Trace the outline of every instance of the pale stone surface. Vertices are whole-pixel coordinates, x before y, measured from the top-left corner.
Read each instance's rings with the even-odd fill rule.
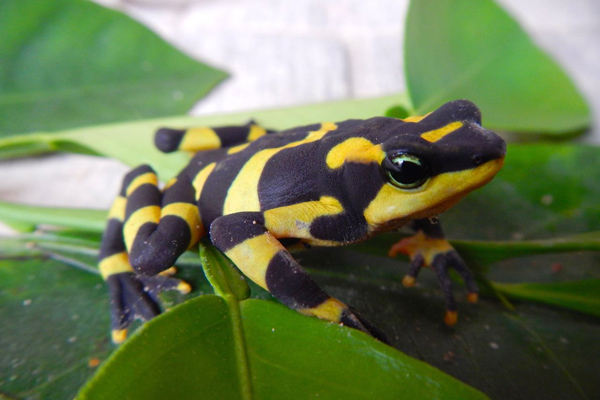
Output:
[[[174,45],[194,57],[230,72],[232,77],[195,106],[191,113],[198,114],[283,106],[346,98],[383,95],[404,90],[402,50],[403,22],[407,8],[408,0],[293,0],[96,0],[98,2],[125,12],[144,23]],[[118,189],[125,167],[114,161],[84,156],[56,155],[44,157],[0,162],[0,200],[57,206],[107,208]],[[589,101],[597,118],[600,113],[600,2],[596,0],[500,0],[542,47],[555,57],[568,71]],[[600,143],[600,132],[596,126],[593,136],[583,140]]]

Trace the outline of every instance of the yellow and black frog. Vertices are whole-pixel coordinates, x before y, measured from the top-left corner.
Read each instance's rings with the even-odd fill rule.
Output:
[[[477,288],[470,272],[458,254],[445,239],[436,216],[451,207],[469,192],[489,182],[502,167],[506,148],[505,143],[499,136],[482,127],[480,110],[470,101],[458,100],[446,104],[424,117],[411,117],[403,120],[385,117],[308,125],[279,132],[268,131],[252,123],[245,126],[212,128],[159,129],[155,137],[156,146],[164,152],[191,151],[196,152],[189,164],[161,190],[151,166],[143,165],[126,174],[120,193],[111,209],[100,252],[100,269],[111,290],[113,340],[120,343],[125,337],[128,326],[136,316],[147,320],[160,312],[156,295],[159,291],[177,289],[185,293],[190,286],[161,272],[169,270],[181,254],[194,246],[205,234],[249,278],[267,290],[287,306],[304,314],[344,324],[383,339],[384,335],[356,311],[324,292],[303,269],[287,249],[292,245],[319,246],[340,246],[365,240],[379,233],[397,229],[408,224],[415,230],[415,235],[396,244],[390,253],[404,252],[411,257],[411,267],[403,282],[410,287],[422,266],[433,266],[447,301],[446,323],[456,322],[456,307],[447,270],[453,267],[464,278],[471,302],[477,300]]]

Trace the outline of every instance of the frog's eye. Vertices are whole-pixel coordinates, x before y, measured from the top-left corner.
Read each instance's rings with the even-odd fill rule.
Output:
[[[430,176],[430,169],[428,164],[422,159],[413,155],[402,153],[396,153],[387,156],[383,161],[382,166],[388,179],[391,184],[401,189],[414,189],[420,187],[427,181]]]

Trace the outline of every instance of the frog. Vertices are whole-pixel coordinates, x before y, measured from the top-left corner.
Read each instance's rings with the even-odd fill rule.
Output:
[[[178,174],[161,188],[157,175],[150,165],[138,166],[125,175],[119,193],[110,209],[99,255],[99,269],[110,291],[112,340],[117,344],[124,340],[134,319],[148,320],[162,312],[158,294],[165,290],[191,291],[190,285],[172,275],[176,260],[206,237],[248,278],[269,292],[286,306],[303,314],[360,330],[382,341],[388,340],[382,331],[352,307],[326,293],[298,262],[292,253],[292,248],[333,247],[362,242],[380,233],[395,231],[406,225],[414,233],[392,246],[388,255],[407,254],[410,260],[408,272],[402,281],[406,287],[413,286],[420,270],[427,266],[435,270],[446,304],[445,321],[449,326],[457,321],[457,306],[449,272],[452,268],[463,278],[469,302],[477,302],[478,290],[473,274],[445,236],[438,217],[472,191],[490,182],[503,166],[506,152],[506,143],[499,135],[483,127],[480,109],[469,100],[454,100],[425,115],[402,119],[378,116],[372,118],[310,124],[279,131],[268,130],[253,122],[238,126],[174,128],[160,128],[155,132],[154,143],[164,153],[183,151],[191,154],[191,160]]]

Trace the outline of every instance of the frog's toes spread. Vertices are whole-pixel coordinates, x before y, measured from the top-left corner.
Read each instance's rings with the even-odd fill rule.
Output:
[[[457,305],[453,294],[452,281],[447,270],[453,268],[463,279],[468,290],[467,300],[472,303],[478,302],[478,289],[471,272],[458,253],[445,238],[439,220],[435,218],[426,219],[416,220],[411,223],[411,228],[416,231],[415,235],[401,240],[390,248],[389,255],[394,258],[399,252],[409,256],[411,261],[409,270],[403,281],[404,286],[409,287],[413,286],[422,267],[431,267],[436,273],[440,287],[445,296],[447,308],[444,320],[449,327],[457,322]]]
[[[111,299],[111,321],[113,342],[120,343],[126,338],[128,326],[136,319],[140,319],[146,321],[160,314],[160,301],[157,295],[164,291],[177,290],[183,293],[188,293],[191,289],[189,285],[181,280],[161,275],[157,275],[153,277],[142,276],[132,272],[122,272],[108,276],[106,280],[109,287]]]

